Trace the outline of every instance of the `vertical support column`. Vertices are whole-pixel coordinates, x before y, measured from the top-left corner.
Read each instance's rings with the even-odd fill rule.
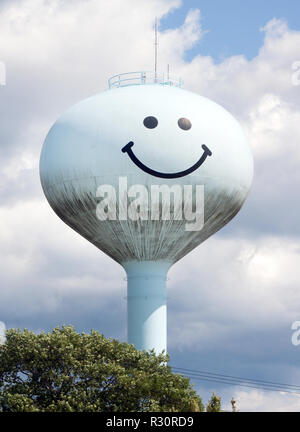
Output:
[[[167,272],[172,264],[164,262],[144,261],[140,262],[136,261],[122,264],[127,274],[127,317],[128,343],[133,343],[138,350],[147,350],[154,349],[157,354],[161,353],[163,350],[167,351],[167,316],[166,293],[166,284]]]

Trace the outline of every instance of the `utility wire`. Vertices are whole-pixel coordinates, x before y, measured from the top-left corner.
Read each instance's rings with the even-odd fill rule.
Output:
[[[205,371],[197,371],[189,369],[183,368],[172,367],[175,373],[180,373],[185,375],[192,379],[215,382],[231,385],[235,385],[245,387],[255,388],[263,390],[277,391],[296,394],[300,394],[296,390],[300,391],[300,386],[289,384],[278,383],[269,381],[259,380],[255,380],[251,378],[246,378],[230,376],[231,375],[218,374]]]
[[[248,384],[240,382],[234,381],[230,381],[223,379],[219,379],[211,377],[205,376],[193,376],[185,374],[187,377],[195,380],[204,381],[215,382],[215,383],[231,385],[232,386],[236,386],[252,388],[256,389],[274,391],[288,393],[296,394],[300,395],[300,393],[295,391],[293,391],[290,389],[282,388],[266,387],[262,385],[257,385],[249,383]]]
[[[252,386],[249,384],[243,384],[235,382],[231,382],[218,380],[215,379],[202,377],[203,378],[197,377],[192,377],[187,375],[187,377],[196,380],[213,382],[221,384],[225,384],[233,386],[245,387],[267,391],[274,391],[293,394],[300,395],[300,393],[299,392],[287,390],[283,388],[282,389],[276,388],[257,386]]]
[[[173,369],[184,371],[195,374],[201,374],[209,375],[217,377],[228,378],[241,381],[250,381],[256,383],[261,383],[273,385],[282,387],[292,387],[298,390],[300,390],[300,386],[296,385],[289,384],[283,383],[277,383],[275,382],[256,379],[241,377],[236,377],[234,376],[215,373],[199,370],[200,371],[190,369],[173,367]]]

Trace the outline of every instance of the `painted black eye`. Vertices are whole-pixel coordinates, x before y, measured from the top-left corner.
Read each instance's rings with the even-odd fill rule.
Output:
[[[181,129],[185,130],[189,130],[192,126],[191,121],[186,118],[180,118],[178,121],[178,125]]]
[[[145,118],[143,122],[144,126],[150,129],[154,129],[158,124],[158,120],[154,117],[153,116],[149,116]]]

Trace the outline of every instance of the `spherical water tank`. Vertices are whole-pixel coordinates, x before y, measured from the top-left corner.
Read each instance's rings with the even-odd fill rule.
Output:
[[[140,80],[128,86],[127,76],[120,76],[116,85],[77,104],[64,113],[51,128],[43,146],[40,163],[40,174],[43,190],[52,208],[64,222],[124,267],[128,281],[128,341],[134,343],[138,349],[154,349],[159,352],[166,348],[166,277],[169,267],[229,222],[241,208],[249,192],[253,174],[253,160],[247,140],[240,126],[230,113],[221,106],[202,96],[182,89],[170,81],[158,80],[148,82],[142,72]]]

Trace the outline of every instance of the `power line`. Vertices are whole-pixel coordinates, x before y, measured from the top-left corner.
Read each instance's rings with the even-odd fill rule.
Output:
[[[256,389],[267,391],[274,391],[288,393],[299,395],[300,395],[300,393],[295,391],[288,390],[283,388],[282,389],[276,388],[257,386],[256,386],[248,384],[236,383],[238,382],[223,381],[206,377],[192,377],[188,375],[187,376],[187,377],[195,380],[213,382],[221,384],[233,385],[241,387],[244,387]]]
[[[300,390],[300,386],[296,385],[289,384],[283,383],[277,383],[275,382],[256,379],[242,377],[238,377],[234,376],[215,373],[209,372],[207,371],[187,369],[185,368],[171,367],[174,369],[185,371],[195,374],[203,374],[215,376],[217,377],[228,378],[241,381],[250,381],[256,383],[262,383],[274,385],[282,387],[282,386],[287,387],[292,387],[296,389]]]
[[[285,388],[285,387],[280,388],[270,387],[271,386],[266,387],[265,385],[261,384],[256,384],[256,386],[254,382],[252,386],[251,383],[247,383],[242,381],[235,381],[218,378],[205,375],[201,376],[186,374],[185,374],[187,377],[196,380],[213,382],[235,386],[245,387],[263,390],[275,391],[289,393],[296,394],[300,395],[300,393],[294,390]]]
[[[296,390],[300,391],[300,386],[290,384],[278,383],[269,381],[261,380],[255,380],[251,378],[233,377],[235,376],[214,373],[205,371],[197,371],[189,369],[183,368],[171,367],[176,372],[181,373],[192,379],[205,381],[216,382],[231,385],[260,389],[262,390],[277,391],[296,394],[300,394]]]

